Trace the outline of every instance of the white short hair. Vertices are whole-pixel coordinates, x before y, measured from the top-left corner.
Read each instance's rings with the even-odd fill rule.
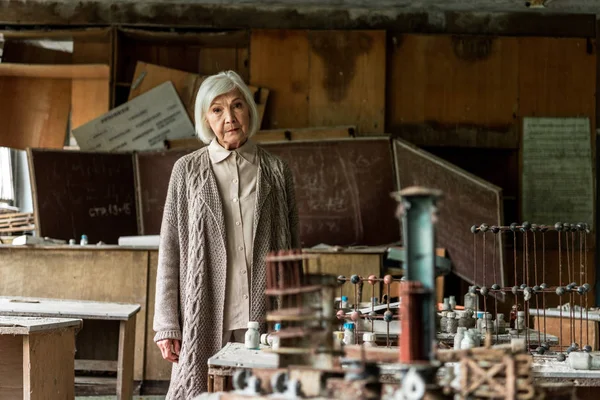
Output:
[[[215,98],[237,89],[241,93],[249,107],[249,116],[250,122],[248,136],[251,137],[259,130],[259,120],[257,108],[251,91],[236,72],[231,71],[224,71],[206,78],[202,83],[197,94],[195,104],[195,127],[196,133],[202,142],[209,144],[216,136],[207,121],[205,116]]]

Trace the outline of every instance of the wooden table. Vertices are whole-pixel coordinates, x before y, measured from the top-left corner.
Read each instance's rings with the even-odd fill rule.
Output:
[[[560,337],[562,330],[562,344],[566,349],[573,341],[582,346],[588,345],[592,346],[592,351],[596,351],[599,349],[600,315],[600,310],[596,309],[589,310],[587,314],[587,322],[586,319],[586,310],[582,311],[583,320],[580,320],[581,314],[579,309],[574,311],[574,335],[571,335],[571,325],[573,321],[570,317],[568,308],[562,311],[562,317],[559,308],[548,308],[545,313],[546,321],[543,320],[544,310],[531,308],[530,315],[534,322],[535,329],[545,329],[547,333]],[[540,315],[539,322],[537,317],[538,313]],[[538,321],[540,326],[538,328]]]
[[[93,371],[117,371],[116,389],[117,398],[121,400],[131,399],[133,392],[133,365],[135,338],[135,315],[140,311],[140,306],[136,304],[127,304],[100,302],[17,297],[0,297],[0,314],[16,316],[78,318],[84,320],[84,332],[86,320],[118,321],[119,325],[118,346],[118,360],[75,360],[74,370]]]
[[[68,400],[74,399],[74,371],[75,331],[81,327],[83,321],[79,319],[0,316],[0,399],[21,399],[30,400],[45,399]]]
[[[248,350],[243,343],[239,343],[229,342],[220,351],[208,359],[208,392],[219,392],[233,389],[232,381],[232,377],[237,369],[266,368],[273,369],[278,367],[279,356],[275,353],[261,350]],[[261,349],[267,349],[269,348],[261,345]]]

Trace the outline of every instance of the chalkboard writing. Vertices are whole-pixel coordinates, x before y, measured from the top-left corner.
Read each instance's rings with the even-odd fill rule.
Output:
[[[170,178],[173,167],[176,161],[181,157],[194,151],[194,150],[183,149],[177,150],[135,153],[135,159],[136,179],[138,187],[138,206],[140,217],[140,234],[149,235],[156,235],[160,233],[163,211]]]
[[[591,134],[589,118],[543,118],[525,117],[523,121],[522,174],[522,186],[521,199],[523,220],[532,221],[539,224],[553,224],[559,221],[581,222],[590,224],[594,223],[594,183],[592,169]]]
[[[262,143],[262,147],[286,161],[293,173],[300,220],[300,237],[303,246],[307,247],[322,243],[345,246],[350,245],[381,245],[398,241],[400,237],[399,223],[395,216],[395,201],[388,195],[394,190],[394,180],[390,141],[386,138],[363,138],[325,141],[303,141],[283,143]]]
[[[119,236],[134,235],[138,234],[133,165],[132,154],[91,153],[55,150],[29,149],[29,163],[33,189],[36,220],[36,230],[38,235],[67,240],[86,234],[91,243],[102,241],[108,244],[117,244]]]
[[[483,248],[481,237],[478,237],[477,262],[473,258],[473,235],[470,231],[471,226],[486,223],[490,226],[500,225],[503,220],[501,201],[501,189],[445,161],[402,140],[394,140],[394,158],[396,167],[398,184],[400,189],[412,186],[422,186],[443,191],[443,196],[438,205],[439,211],[436,229],[437,247],[446,248],[452,261],[454,272],[469,282],[490,287],[494,283],[504,286],[505,276],[503,265],[503,235],[498,235],[495,264],[493,259],[494,251],[494,238],[489,234],[485,249],[486,259],[483,263]],[[494,269],[497,282],[493,283]],[[484,274],[483,264],[486,268]]]
[[[292,169],[299,211],[302,246],[311,246],[321,243],[336,245],[375,245],[393,243],[400,238],[399,222],[394,218],[395,202],[388,194],[395,190],[390,140],[386,138],[371,139],[354,139],[327,141],[274,143],[260,144],[263,148],[285,160]],[[195,150],[173,150],[161,152],[141,152],[136,154],[136,168],[143,234],[158,234],[171,171],[176,159]]]

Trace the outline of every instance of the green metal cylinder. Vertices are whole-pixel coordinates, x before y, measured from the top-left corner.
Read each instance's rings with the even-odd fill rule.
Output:
[[[435,281],[436,277],[435,268],[435,224],[437,208],[436,204],[441,195],[441,191],[420,187],[409,187],[393,195],[400,202],[398,216],[402,215],[403,235],[403,246],[406,252],[405,275],[407,281],[420,281],[426,293],[423,297],[422,311],[423,331],[423,348],[421,354],[425,359],[434,360],[434,348],[436,340],[436,318]]]

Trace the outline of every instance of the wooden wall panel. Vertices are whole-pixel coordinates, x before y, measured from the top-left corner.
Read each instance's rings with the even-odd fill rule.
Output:
[[[71,129],[74,129],[100,116],[109,111],[110,83],[107,75],[107,79],[75,79],[72,81],[71,104]]]
[[[591,118],[592,130],[594,132],[596,67],[596,55],[592,44],[585,39],[547,38],[519,38],[519,116],[558,117],[564,117],[587,116]]]
[[[438,124],[481,124],[491,126],[511,125],[518,105],[518,42],[516,38],[472,37],[444,35],[395,35],[390,38],[387,104],[387,127],[394,128],[403,124],[418,124],[430,122]]]
[[[144,367],[148,273],[148,253],[144,251],[121,250],[113,251],[106,251],[102,249],[47,249],[2,248],[0,252],[0,292],[7,296],[41,297],[65,299],[103,301],[139,304],[142,308],[136,317],[134,376],[135,380],[143,380]]]
[[[257,30],[251,34],[250,80],[253,85],[269,88],[271,92],[262,129],[277,129],[356,124],[359,135],[384,133],[385,71],[385,31],[297,31]]]
[[[596,53],[595,44],[588,39],[576,38],[519,38],[519,67],[520,75],[519,94],[520,98],[519,113],[520,120],[524,117],[588,117],[590,121],[590,141],[592,152],[592,171],[595,178],[596,108]],[[598,211],[594,205],[594,214]],[[594,239],[588,241],[594,245]]]
[[[0,146],[4,146],[19,149],[30,147],[62,148],[65,140],[71,100],[71,79],[36,78],[14,77],[5,76],[0,78],[0,119],[3,123],[0,129]]]
[[[356,125],[359,133],[363,135],[384,133],[385,95],[385,62],[386,58],[385,39],[385,31],[311,31],[308,36],[310,47],[310,58],[308,67],[310,68],[309,119],[310,126],[331,126],[349,124]]]
[[[269,88],[270,95],[262,125],[263,129],[300,128],[309,126],[309,100],[308,95],[310,84],[310,72],[308,67],[309,57],[309,45],[306,31],[257,30],[252,32],[250,44],[250,83],[255,86]]]

